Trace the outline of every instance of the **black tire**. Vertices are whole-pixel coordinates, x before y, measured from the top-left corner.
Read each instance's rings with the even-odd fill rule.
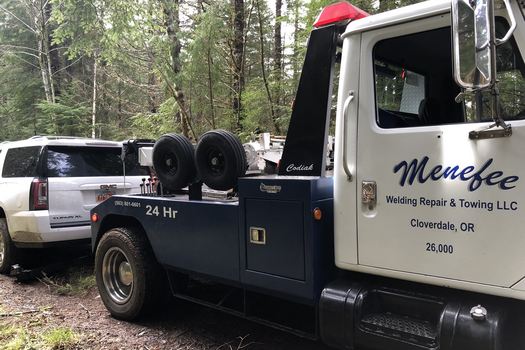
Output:
[[[214,130],[208,132],[201,136],[196,149],[196,164],[199,176],[204,183],[212,189],[221,190],[227,190],[235,187],[239,177],[245,176],[247,164],[246,157],[243,145],[235,135],[225,130]]]
[[[95,273],[99,293],[104,304],[112,316],[118,319],[129,321],[136,319],[155,309],[157,302],[161,300],[164,274],[163,270],[156,260],[150,245],[143,233],[136,229],[120,228],[114,228],[105,233],[97,247],[95,257]],[[124,263],[127,262],[131,271],[131,277],[126,272],[128,267]]]
[[[7,222],[5,218],[1,218],[0,221],[0,274],[10,274],[11,266],[16,263],[16,261],[18,254],[18,249],[14,245],[10,237],[8,229]]]
[[[194,148],[189,139],[182,135],[176,134],[165,134],[155,144],[153,151],[153,165],[160,181],[168,190],[178,190],[185,187],[194,180],[196,175],[195,162],[195,153]]]

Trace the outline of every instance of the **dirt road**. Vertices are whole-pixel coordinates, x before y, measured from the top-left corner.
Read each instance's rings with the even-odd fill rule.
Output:
[[[247,321],[196,305],[181,301],[175,301],[159,313],[139,323],[126,323],[111,318],[102,303],[90,272],[92,267],[71,267],[67,273],[57,275],[51,278],[20,285],[13,277],[0,276],[0,349],[18,350],[29,349],[186,349],[273,349],[301,350],[327,349],[318,343],[306,340]]]

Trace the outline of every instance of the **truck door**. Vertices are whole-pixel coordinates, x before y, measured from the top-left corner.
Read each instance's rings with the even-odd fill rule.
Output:
[[[514,40],[498,49],[498,65],[504,116],[512,125],[513,133],[511,137],[482,140],[469,140],[469,132],[490,126],[488,106],[476,114],[470,102],[458,103],[454,101],[460,90],[453,81],[449,16],[445,15],[362,33],[359,87],[356,172],[358,264],[397,273],[401,272],[509,287],[525,276],[523,261],[525,210],[525,168],[522,154],[525,144],[525,107],[523,100],[525,86],[523,62]],[[376,195],[375,200],[363,201],[362,192]],[[498,25],[505,31],[506,21],[498,17]]]

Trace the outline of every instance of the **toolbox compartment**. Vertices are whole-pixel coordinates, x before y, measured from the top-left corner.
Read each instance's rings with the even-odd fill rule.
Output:
[[[258,287],[277,294],[299,297],[306,303],[313,303],[319,296],[322,283],[330,274],[333,269],[333,262],[330,248],[333,243],[332,235],[322,234],[333,230],[332,194],[332,180],[328,178],[305,177],[293,178],[258,177],[240,179],[239,185],[241,196],[239,200],[241,215],[241,282],[248,287]],[[315,220],[313,214],[314,208],[319,208],[323,214],[321,220]]]

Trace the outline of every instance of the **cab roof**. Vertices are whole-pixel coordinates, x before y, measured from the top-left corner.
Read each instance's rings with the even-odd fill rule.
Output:
[[[451,4],[450,0],[431,0],[407,6],[362,18],[349,23],[343,36],[343,38],[353,33],[361,32],[373,29],[384,27],[403,22],[407,22],[450,12]]]

